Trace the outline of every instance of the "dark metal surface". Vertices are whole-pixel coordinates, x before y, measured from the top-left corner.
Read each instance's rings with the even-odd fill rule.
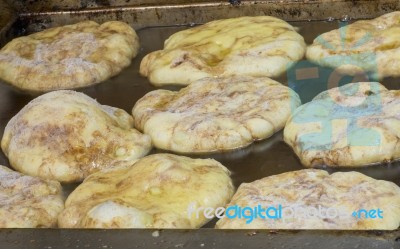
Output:
[[[335,249],[339,248],[346,249],[364,249],[368,248],[385,249],[400,248],[400,232],[382,233],[378,231],[364,232],[316,231],[243,231],[239,230],[231,231],[207,229],[197,230],[165,230],[161,231],[151,230],[58,230],[54,229],[36,230],[32,229],[16,230],[0,230],[0,248],[9,249],[19,249],[23,248],[42,249],[77,248],[103,249],[142,248],[146,249],[159,248],[177,249],[182,248],[196,249],[211,248],[215,249],[224,248],[229,249],[238,248],[285,249],[298,248]]]
[[[12,24],[16,19],[16,15],[13,9],[7,4],[4,1],[0,0],[0,40],[2,40],[6,39],[4,36],[4,35],[9,28],[10,30],[10,28]]]
[[[172,4],[195,3],[200,1],[194,0],[42,0],[38,1],[16,0],[5,0],[12,6],[19,10],[26,12],[41,11],[67,10],[76,9],[100,8],[104,7],[107,8],[111,6],[117,7],[128,6],[138,6],[154,4],[155,5]],[[212,0],[204,0],[200,2],[213,2]]]
[[[158,235],[149,230],[96,230],[26,229],[0,230],[0,248],[127,248],[229,248],[255,246],[262,248],[301,248],[305,245],[315,248],[400,248],[400,231],[374,232],[303,231],[299,232],[289,231],[270,232],[262,231],[255,233],[248,231],[219,231],[211,229],[216,221],[212,221],[202,229],[187,231],[173,230],[163,231]],[[24,14],[6,31],[1,33],[0,44],[1,46],[14,37],[38,31],[48,27],[72,23],[89,18],[100,22],[108,20],[123,20],[135,27],[148,27],[137,30],[141,43],[140,54],[133,60],[132,65],[113,78],[95,86],[77,90],[84,92],[101,103],[124,109],[130,113],[134,103],[146,93],[155,89],[146,79],[140,76],[138,72],[140,61],[145,54],[161,48],[165,39],[170,35],[189,26],[151,27],[156,25],[186,24],[194,21],[198,23],[223,17],[251,14],[266,14],[261,10],[253,8],[247,12],[245,6],[240,10],[233,7],[210,5],[205,5],[204,10],[193,6],[185,7],[170,6],[169,8],[115,9],[106,11],[58,12],[35,14]],[[267,140],[258,142],[246,148],[224,153],[191,156],[196,157],[213,157],[229,168],[236,187],[243,182],[250,182],[264,177],[289,171],[304,169],[293,152],[282,140],[282,133],[280,132]],[[18,91],[0,81],[0,136],[2,136],[5,125],[22,107],[35,97]],[[332,29],[338,28],[340,20],[333,21],[300,21],[292,23],[305,38],[307,43],[311,43],[317,35]],[[400,185],[400,167],[396,163],[348,170],[356,170],[378,179],[390,180]],[[348,12],[361,14],[351,17],[374,17],[383,13],[382,4],[377,4],[372,2],[370,8],[365,8],[363,14],[356,7]],[[322,13],[327,12],[333,14],[324,16],[324,20],[331,16],[342,16],[337,7],[330,10],[325,5]],[[383,83],[391,89],[398,88],[397,79],[385,79]],[[0,152],[0,164],[9,165],[5,155]],[[288,78],[284,75],[278,80],[287,85]],[[310,15],[299,14],[298,20],[303,20]],[[313,92],[302,98],[307,100],[318,92]],[[282,15],[293,19],[296,15],[282,13]],[[67,194],[75,186],[65,186]],[[399,8],[397,0],[397,4],[388,9]],[[350,2],[344,2],[339,4],[353,4]],[[180,89],[177,87],[170,87],[167,89]],[[301,93],[302,89],[295,89]],[[158,149],[151,152],[158,153]],[[348,82],[353,81],[349,77]]]
[[[328,15],[336,16],[346,10],[346,14],[357,14],[358,17],[369,15],[372,13],[377,13],[382,10],[388,11],[400,3],[395,0],[382,0],[378,1],[372,0],[255,0],[184,0],[39,0],[1,0],[7,2],[20,12],[28,13],[50,11],[76,10],[106,8],[114,7],[118,8],[141,7],[155,7],[163,13],[163,9],[168,9],[168,6],[177,5],[181,6],[186,5],[191,11],[200,12],[204,12],[204,6],[227,6],[231,5],[237,8],[229,10],[235,15],[239,9],[241,13],[254,15],[258,13],[273,14],[284,17],[290,17],[299,18],[309,16],[310,18],[319,16]],[[222,10],[219,8],[206,8],[207,12],[212,12],[217,15]],[[224,17],[231,14],[224,12]],[[201,11],[196,7],[202,7]],[[196,16],[196,18],[201,18],[201,16]]]
[[[260,15],[269,15],[278,17],[288,21],[307,20],[326,20],[330,18],[340,19],[345,15],[358,18],[370,18],[378,16],[391,11],[400,9],[400,1],[396,0],[370,1],[337,1],[318,0],[316,1],[244,1],[239,5],[233,5],[226,1],[218,1],[214,2],[200,1],[196,3],[174,4],[167,1],[163,1],[164,5],[126,6],[87,9],[75,11],[67,11],[63,10],[57,11],[46,10],[45,12],[22,12],[20,15],[22,21],[27,23],[45,25],[46,27],[57,26],[89,19],[99,22],[103,22],[107,20],[114,19],[124,20],[132,25],[136,29],[150,26],[169,25],[193,23],[202,23],[217,19],[249,15],[253,16]]]

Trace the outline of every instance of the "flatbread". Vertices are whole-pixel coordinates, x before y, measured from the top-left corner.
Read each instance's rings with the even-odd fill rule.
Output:
[[[333,88],[318,95],[310,102],[298,108],[289,119],[284,130],[284,141],[292,147],[304,166],[309,167],[315,167],[325,165],[335,167],[352,166],[356,167],[395,160],[400,158],[400,115],[400,91],[394,90],[390,91],[380,84],[375,82],[361,82],[348,84],[339,88]]]
[[[5,129],[1,145],[12,166],[19,171],[32,176],[39,176],[46,179],[53,179],[63,182],[72,182],[81,181],[90,174],[102,169],[120,165],[130,165],[137,159],[147,154],[151,147],[150,137],[142,134],[133,128],[133,121],[131,115],[120,109],[98,104],[95,100],[81,93],[66,90],[62,90],[45,94],[35,99],[28,104],[15,116],[10,120]]]
[[[259,205],[264,208],[275,207],[278,211],[281,204],[281,216],[275,214],[272,208],[268,211],[269,217],[263,213],[265,219],[259,216],[246,224],[251,219],[241,218],[235,218],[233,211],[229,211],[229,217],[225,216],[217,222],[216,228],[225,229],[311,229],[370,230],[374,229],[385,230],[393,230],[398,228],[400,223],[400,188],[392,182],[374,179],[357,172],[339,172],[329,175],[325,170],[305,169],[271,176],[249,183],[241,184],[228,206],[249,207],[253,208]]]
[[[322,34],[315,39],[312,45],[307,48],[306,56],[308,60],[324,66],[336,68],[337,72],[351,75],[364,74],[368,72],[373,72],[372,76],[377,79],[390,76],[400,76],[400,63],[397,62],[400,55],[400,22],[400,11],[383,15],[374,19],[357,21],[344,27]]]
[[[169,37],[165,42],[163,50],[152,52],[144,57],[140,66],[140,73],[149,79],[154,85],[177,84],[186,85],[201,78],[216,76],[230,76],[235,75],[258,76],[275,77],[285,72],[290,63],[301,59],[304,55],[306,47],[303,37],[296,32],[294,27],[282,20],[269,16],[259,16],[255,17],[243,17],[213,21],[206,24],[178,32]]]
[[[156,90],[147,94],[136,103],[132,111],[136,128],[151,136],[154,145],[162,149],[186,153],[192,152],[197,153],[230,150],[246,146],[257,140],[264,139],[282,129],[292,110],[300,105],[300,100],[297,94],[289,88],[269,78],[243,77],[223,77],[219,78],[205,78],[195,82],[178,92],[163,90]]]
[[[70,194],[66,202],[66,209],[59,215],[59,226],[63,228],[199,228],[210,220],[202,216],[189,215],[189,208],[207,205],[214,208],[225,205],[233,195],[233,188],[229,170],[213,159],[193,159],[186,157],[169,154],[154,154],[141,159],[131,166],[101,171],[90,176]]]
[[[0,228],[26,228],[49,227],[56,227],[58,214],[64,209],[64,200],[62,194],[62,190],[61,186],[57,181],[45,180],[35,177],[27,176],[11,170],[4,166],[0,166]]]
[[[48,29],[31,35],[15,38],[0,50],[0,78],[18,88],[33,92],[44,92],[62,89],[70,89],[92,85],[105,80],[117,74],[131,63],[131,59],[135,57],[139,48],[139,40],[135,32],[128,24],[117,21],[106,22],[100,25],[92,21],[84,21],[76,24]]]

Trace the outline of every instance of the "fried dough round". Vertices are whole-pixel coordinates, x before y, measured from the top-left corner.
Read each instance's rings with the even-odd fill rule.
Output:
[[[282,210],[280,214],[272,209],[268,212],[269,217],[265,213],[261,213],[265,218],[258,216],[251,221],[243,216],[235,218],[230,210],[229,217],[225,216],[217,222],[216,227],[222,229],[310,229],[371,230],[375,229],[384,230],[393,230],[398,228],[400,223],[400,188],[392,182],[377,180],[357,172],[337,172],[330,175],[325,170],[305,169],[267,177],[250,183],[243,183],[233,197],[231,201],[227,206],[249,207],[253,208],[259,205],[265,209],[272,207]],[[250,212],[244,214],[250,215]]]
[[[306,54],[307,59],[313,62],[324,66],[336,68],[338,72],[350,75],[363,74],[371,71],[376,79],[391,76],[400,76],[400,63],[397,61],[400,56],[400,43],[398,42],[400,38],[400,11],[384,14],[377,18],[370,20],[360,20],[335,30],[330,31],[319,36],[314,40],[313,44],[308,47]]]
[[[206,24],[178,32],[169,37],[165,42],[163,50],[152,52],[144,57],[140,66],[140,73],[148,78],[153,85],[177,84],[186,85],[201,78],[216,76],[230,76],[235,75],[256,76],[275,77],[285,72],[290,63],[302,59],[306,50],[306,46],[303,37],[296,32],[294,27],[282,20],[269,16],[258,16],[254,17],[243,17],[213,21]]]
[[[131,116],[123,110],[109,106],[101,105],[85,94],[66,90],[61,90],[45,94],[33,100],[20,111],[17,115],[13,117],[7,125],[0,145],[13,167],[19,171],[32,176],[39,176],[46,179],[53,179],[63,182],[72,182],[81,181],[90,174],[104,168],[120,165],[130,165],[137,159],[148,153],[151,148],[151,141],[149,136],[142,134],[133,128],[133,121]]]
[[[243,77],[226,77],[222,78],[205,78],[191,84],[178,92],[163,90],[156,90],[147,94],[136,103],[132,111],[136,128],[151,136],[154,145],[159,148],[172,151],[186,153],[198,153],[230,150],[246,146],[257,140],[264,139],[282,129],[292,110],[300,105],[300,100],[297,94],[289,88],[269,78]]]
[[[11,170],[4,166],[0,166],[0,228],[26,228],[49,227],[56,227],[58,214],[64,209],[64,203],[61,186],[57,181],[45,180],[35,177],[27,176]]]
[[[66,209],[59,215],[59,226],[66,228],[199,228],[210,220],[203,216],[190,215],[189,211],[190,207],[206,206],[215,208],[227,204],[233,194],[233,186],[228,169],[213,159],[193,159],[186,157],[169,154],[154,154],[141,159],[131,166],[101,171],[90,176],[70,194],[66,202]]]
[[[15,38],[0,50],[0,78],[20,89],[35,92],[44,92],[63,89],[69,89],[93,85],[119,73],[124,68],[128,66],[139,50],[139,40],[135,32],[128,24],[117,21],[106,22],[100,25],[92,21],[84,21],[76,24],[53,28],[26,36]]]
[[[348,166],[357,167],[400,159],[400,115],[400,91],[396,90],[390,91],[377,82],[363,82],[348,84],[338,88],[333,88],[318,95],[310,102],[296,109],[286,124],[284,131],[284,141],[292,147],[304,166],[309,167],[314,167],[326,165],[333,167],[344,167]]]

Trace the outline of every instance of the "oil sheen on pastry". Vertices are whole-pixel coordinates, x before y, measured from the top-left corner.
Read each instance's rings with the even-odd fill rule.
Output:
[[[201,78],[217,76],[230,76],[234,75],[257,76],[275,77],[285,72],[290,63],[300,60],[304,55],[306,47],[303,37],[297,33],[294,27],[282,20],[269,16],[260,16],[252,17],[248,16],[214,21],[192,28],[175,33],[165,41],[163,50],[152,52],[144,57],[140,66],[140,72],[143,76],[148,77],[149,81],[155,85],[176,84],[186,85]]]
[[[1,145],[4,152],[9,159],[10,163],[15,169],[28,175],[37,176],[47,179],[53,179],[63,182],[72,182],[81,181],[90,174],[101,169],[121,165],[130,165],[137,159],[147,154],[151,147],[150,137],[142,134],[133,128],[133,121],[131,116],[123,110],[109,106],[101,105],[91,98],[84,94],[67,90],[60,90],[43,95],[35,99],[28,104],[15,116],[10,120],[5,129]]]
[[[203,216],[190,215],[188,211],[191,206],[195,207],[204,206],[216,208],[227,204],[234,193],[229,170],[213,159],[193,159],[186,157],[169,154],[154,154],[141,159],[131,166],[117,168],[101,171],[91,175],[71,193],[66,202],[66,209],[59,215],[59,226],[65,228],[199,228],[209,220]]]
[[[256,140],[265,139],[281,129],[293,110],[301,104],[298,95],[289,88],[275,81],[265,77],[222,77],[220,78],[205,78],[192,83],[178,92],[163,90],[156,90],[147,94],[137,102],[133,109],[134,122],[136,128],[151,136],[154,145],[159,148],[172,151],[186,153],[192,152],[196,153],[231,150],[249,145]]]

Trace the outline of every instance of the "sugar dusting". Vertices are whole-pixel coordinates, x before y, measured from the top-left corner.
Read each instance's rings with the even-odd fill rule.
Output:
[[[23,58],[17,52],[0,53],[0,62],[4,61],[12,64],[18,66],[45,71],[43,73],[55,71],[65,75],[72,75],[80,71],[93,70],[96,64],[89,61],[87,58],[95,52],[100,46],[100,45],[93,33],[74,32],[76,33],[69,33],[60,38],[48,43],[42,42],[37,44],[32,59]]]
[[[61,193],[61,185],[54,181],[49,181],[43,180],[37,177],[28,176],[14,171],[4,166],[0,166],[0,213],[3,214],[0,218],[0,228],[24,228],[47,227],[55,227],[57,223],[57,217],[64,207],[63,203],[64,203]]]
[[[36,183],[41,182],[39,178],[32,177],[28,176],[25,176],[17,172],[9,170],[8,170],[4,166],[0,167],[0,187],[3,188],[14,188],[16,183],[21,184],[25,186],[36,184]]]
[[[47,184],[38,178],[24,175],[14,171],[10,170],[4,166],[0,166],[0,206],[9,205],[20,201],[26,198],[25,193],[29,192],[29,189],[34,185]]]

